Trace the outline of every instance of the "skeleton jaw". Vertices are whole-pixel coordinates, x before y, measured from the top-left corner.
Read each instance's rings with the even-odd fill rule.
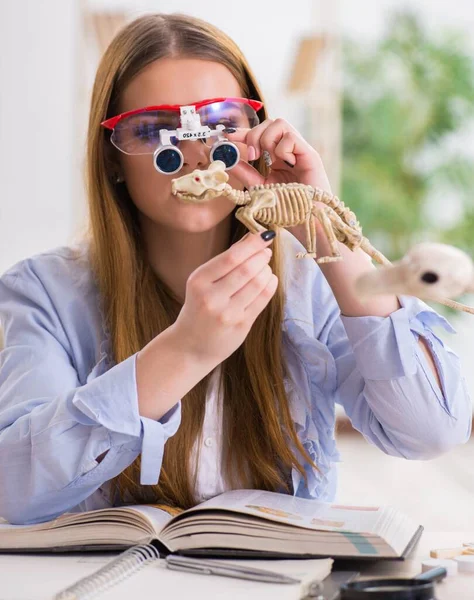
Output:
[[[209,189],[199,195],[195,195],[192,193],[186,192],[184,191],[172,190],[172,193],[177,196],[179,200],[188,203],[203,203],[211,200],[215,198],[220,195],[220,191]]]

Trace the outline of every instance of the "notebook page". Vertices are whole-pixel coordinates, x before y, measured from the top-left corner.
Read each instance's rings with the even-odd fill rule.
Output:
[[[80,579],[93,573],[108,562],[116,553],[100,553],[102,554],[86,555],[40,555],[0,554],[1,600],[51,600],[57,592],[71,585]]]
[[[301,595],[302,584],[277,584],[211,575],[201,575],[179,571],[174,571],[166,568],[164,559],[145,567],[128,579],[113,587],[98,596],[98,600],[129,600],[133,598],[151,599],[168,598],[192,598],[192,600],[238,600],[254,598],[260,600],[298,600]],[[291,568],[301,571],[304,567],[296,567]],[[264,561],[258,561],[259,565],[263,566]],[[302,560],[294,562],[302,563],[306,561]],[[275,561],[268,561],[273,563],[276,569]],[[291,561],[276,561],[282,563]],[[252,562],[255,567],[258,563]],[[220,560],[218,562],[229,562]]]

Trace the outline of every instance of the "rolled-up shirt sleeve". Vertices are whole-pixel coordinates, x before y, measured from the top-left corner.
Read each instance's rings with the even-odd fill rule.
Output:
[[[329,346],[335,359],[337,371],[337,396],[354,426],[370,441],[389,454],[412,459],[426,459],[433,458],[459,444],[466,442],[470,438],[472,419],[472,405],[461,370],[459,358],[434,331],[434,326],[440,326],[453,333],[453,329],[446,320],[417,298],[401,296],[401,308],[386,317],[335,317],[329,338]],[[440,388],[419,343],[420,336],[426,341],[433,357],[441,382]]]
[[[118,475],[141,453],[141,484],[154,484],[158,482],[165,444],[168,438],[176,433],[180,423],[181,407],[180,401],[158,421],[139,416],[136,377],[136,353],[102,373],[97,368],[84,385],[80,384],[68,338],[52,301],[38,277],[25,261],[22,267],[0,278],[0,322],[4,331],[4,347],[0,355],[0,515],[13,523],[29,523],[50,519],[76,506],[106,482]],[[105,453],[100,463],[97,458]]]

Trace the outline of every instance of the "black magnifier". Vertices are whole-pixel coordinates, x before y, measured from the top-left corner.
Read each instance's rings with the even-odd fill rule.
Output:
[[[180,149],[175,145],[168,144],[166,145],[161,145],[155,150],[153,158],[155,167],[158,172],[169,175],[177,173],[182,167],[184,163],[184,157]],[[210,161],[221,160],[225,165],[226,170],[230,169],[236,165],[240,159],[240,154],[237,146],[233,143],[225,139],[219,139],[212,147],[210,151]]]
[[[446,577],[447,573],[446,569],[442,567],[436,567],[413,578],[373,579],[348,583],[341,586],[340,591],[340,600],[436,600],[435,591],[435,583],[440,581]]]

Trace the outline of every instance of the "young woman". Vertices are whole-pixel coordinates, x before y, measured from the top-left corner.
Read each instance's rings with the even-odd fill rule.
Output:
[[[362,306],[351,288],[356,276],[374,267],[366,254],[341,247],[344,261],[318,266],[312,258],[295,259],[305,234],[298,228],[271,236],[248,235],[234,216],[235,206],[224,196],[199,205],[184,204],[171,194],[171,177],[154,169],[153,158],[160,128],[175,129],[177,112],[165,107],[200,103],[202,123],[236,128],[229,136],[240,148],[242,161],[229,172],[231,186],[241,189],[264,181],[297,181],[330,189],[319,155],[287,121],[267,119],[257,84],[239,48],[219,30],[197,19],[176,15],[149,15],[137,19],[119,33],[101,60],[93,92],[87,157],[90,234],[83,243],[36,255],[12,267],[0,280],[0,310],[5,332],[0,374],[0,515],[16,524],[48,520],[66,511],[92,509],[120,503],[163,502],[184,508],[231,488],[258,488],[329,501],[335,497],[337,451],[334,438],[336,402],[342,404],[356,429],[385,453],[411,459],[429,459],[469,439],[471,409],[457,358],[432,331],[434,324],[450,328],[444,319],[415,298],[382,297]],[[185,161],[178,176],[209,165],[209,146],[199,140],[179,143]],[[318,225],[318,256],[330,254],[325,237]],[[273,162],[269,172],[260,158],[266,149]],[[116,116],[112,132],[100,123]]]

